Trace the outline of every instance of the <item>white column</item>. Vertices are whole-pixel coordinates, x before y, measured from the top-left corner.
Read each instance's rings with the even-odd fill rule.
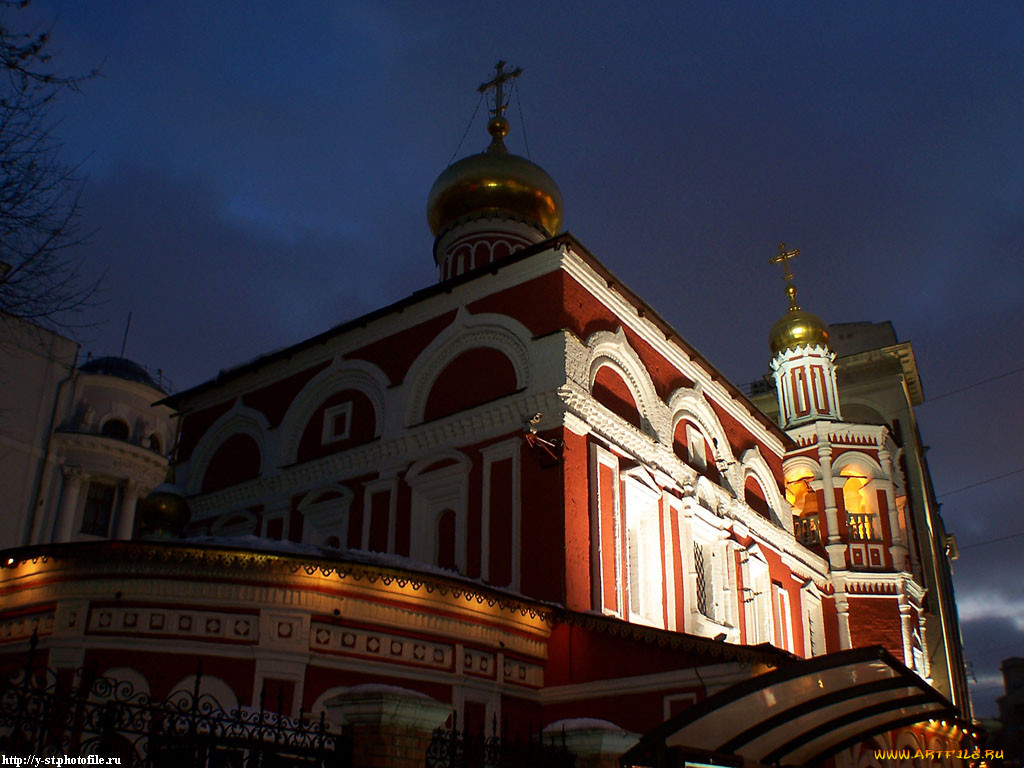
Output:
[[[76,467],[64,467],[64,483],[57,518],[54,529],[54,541],[59,543],[72,540],[74,523],[79,501],[83,478],[81,470]]]
[[[139,489],[137,483],[129,478],[122,486],[121,497],[121,502],[119,510],[115,538],[121,540],[131,539],[133,530],[137,502],[139,494]]]
[[[896,570],[909,570],[907,560],[908,553],[906,532],[900,527],[898,511],[895,500],[895,488],[893,480],[893,474],[894,470],[890,452],[883,443],[879,448],[878,458],[887,479],[885,490],[892,541],[890,552]]]
[[[899,611],[901,619],[902,639],[904,659],[904,664],[910,669],[914,670],[913,641],[913,620],[912,609],[905,596],[901,594],[899,600]],[[924,670],[915,670],[920,676],[925,677]]]
[[[852,640],[850,626],[849,609],[847,595],[838,593],[835,596],[835,603],[838,619],[839,640],[840,650],[846,650],[852,648]]]

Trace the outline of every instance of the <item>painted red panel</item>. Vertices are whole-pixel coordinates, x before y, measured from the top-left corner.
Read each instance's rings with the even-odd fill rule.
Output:
[[[675,591],[675,610],[676,627],[681,633],[684,629],[686,612],[683,567],[680,545],[679,516],[675,511],[669,508],[672,541],[673,571],[673,579],[672,584]]]
[[[516,391],[517,387],[515,370],[510,360],[501,352],[493,348],[479,347],[462,353],[448,364],[435,381],[428,396],[424,412],[424,421],[429,421],[479,405]]]
[[[232,408],[234,404],[234,398],[217,405],[188,414],[183,417],[177,461],[184,461],[190,458],[196,446],[206,432],[218,419]]]
[[[261,412],[267,418],[270,428],[276,428],[281,422],[294,399],[308,382],[320,372],[330,365],[330,359],[317,365],[295,374],[278,380],[267,386],[244,395],[241,401],[247,406]]]
[[[860,598],[850,597],[848,601],[851,638],[853,647],[858,647],[876,644],[883,646],[901,661],[904,657],[903,650],[902,623],[899,611],[898,600],[895,596],[891,599],[876,597]]]
[[[295,681],[272,678],[264,678],[261,694],[263,701],[263,708],[267,711],[285,715],[289,717],[293,715],[292,708],[292,702],[295,691]]]
[[[456,548],[456,516],[454,510],[448,509],[439,514],[437,529],[437,566],[453,571],[457,569]]]
[[[261,456],[259,447],[254,438],[246,434],[237,434],[228,438],[218,447],[206,468],[201,485],[201,492],[205,493],[234,485],[258,477],[261,469]]]
[[[490,491],[489,550],[489,582],[497,586],[507,586],[511,584],[512,578],[513,493],[513,462],[511,458],[491,463]]]
[[[616,583],[616,559],[617,555],[614,531],[616,526],[614,500],[618,483],[617,472],[607,465],[598,464],[600,517],[602,592],[603,607],[609,610],[618,611]]]
[[[305,427],[297,450],[297,464],[345,450],[373,439],[376,427],[376,417],[372,403],[366,395],[359,390],[347,389],[333,393],[319,405]],[[326,409],[346,403],[352,403],[350,415],[349,436],[344,439],[323,444],[324,417]]]
[[[810,399],[804,369],[802,368],[793,368],[791,371],[791,387],[794,403],[795,416],[805,416],[809,414],[811,410]]]
[[[628,385],[614,369],[606,366],[598,370],[592,389],[592,395],[597,401],[628,422],[639,429],[641,425],[641,421],[637,406]]]
[[[390,491],[384,490],[371,494],[370,514],[369,551],[388,552],[388,538],[390,519]]]
[[[770,520],[771,518],[771,511],[765,497],[765,493],[754,476],[748,476],[745,483],[744,490],[744,497],[746,504],[763,517]]]
[[[565,579],[566,605],[570,610],[585,611],[595,608],[591,588],[591,549],[590,500],[588,470],[588,445],[586,437],[577,435],[567,430],[561,430],[563,443],[562,460],[564,483]],[[530,482],[526,470],[529,465],[524,462],[523,489]]]
[[[361,359],[375,364],[385,372],[391,385],[398,385],[404,380],[409,368],[416,358],[431,341],[454,320],[457,311],[453,310],[428,321],[404,330],[347,354],[345,359]]]

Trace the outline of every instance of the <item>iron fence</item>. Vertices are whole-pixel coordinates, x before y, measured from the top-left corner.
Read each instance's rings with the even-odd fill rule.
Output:
[[[297,718],[282,716],[280,696],[277,712],[267,711],[262,694],[259,707],[224,709],[214,697],[202,692],[202,670],[198,669],[192,690],[178,690],[161,700],[135,689],[130,682],[100,676],[87,667],[61,674],[37,663],[37,638],[33,635],[25,665],[0,677],[0,752],[9,755],[30,755],[42,758],[69,755],[120,758],[120,765],[135,768],[167,768],[185,766],[200,768],[351,768],[351,741],[347,733],[332,732],[324,717],[311,719],[301,710]]]

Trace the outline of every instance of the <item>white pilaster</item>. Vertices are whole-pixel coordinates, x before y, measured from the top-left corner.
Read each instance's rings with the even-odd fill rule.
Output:
[[[129,479],[122,485],[121,494],[121,502],[119,508],[115,538],[121,540],[131,539],[133,530],[137,502],[139,494],[139,487],[133,479]]]
[[[54,530],[54,540],[59,543],[72,540],[74,523],[79,501],[83,478],[81,470],[76,467],[64,467],[64,482],[58,514]]]

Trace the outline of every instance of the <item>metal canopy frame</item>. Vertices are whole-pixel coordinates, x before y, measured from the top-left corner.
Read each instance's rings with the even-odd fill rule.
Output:
[[[804,766],[817,763],[845,748],[880,733],[925,720],[958,716],[954,705],[880,646],[868,646],[795,662],[774,671],[737,683],[707,698],[654,729],[620,759],[620,766],[650,766],[658,768],[684,768],[684,753],[702,752],[720,758],[714,764],[729,764],[723,758],[730,755],[747,764]]]

